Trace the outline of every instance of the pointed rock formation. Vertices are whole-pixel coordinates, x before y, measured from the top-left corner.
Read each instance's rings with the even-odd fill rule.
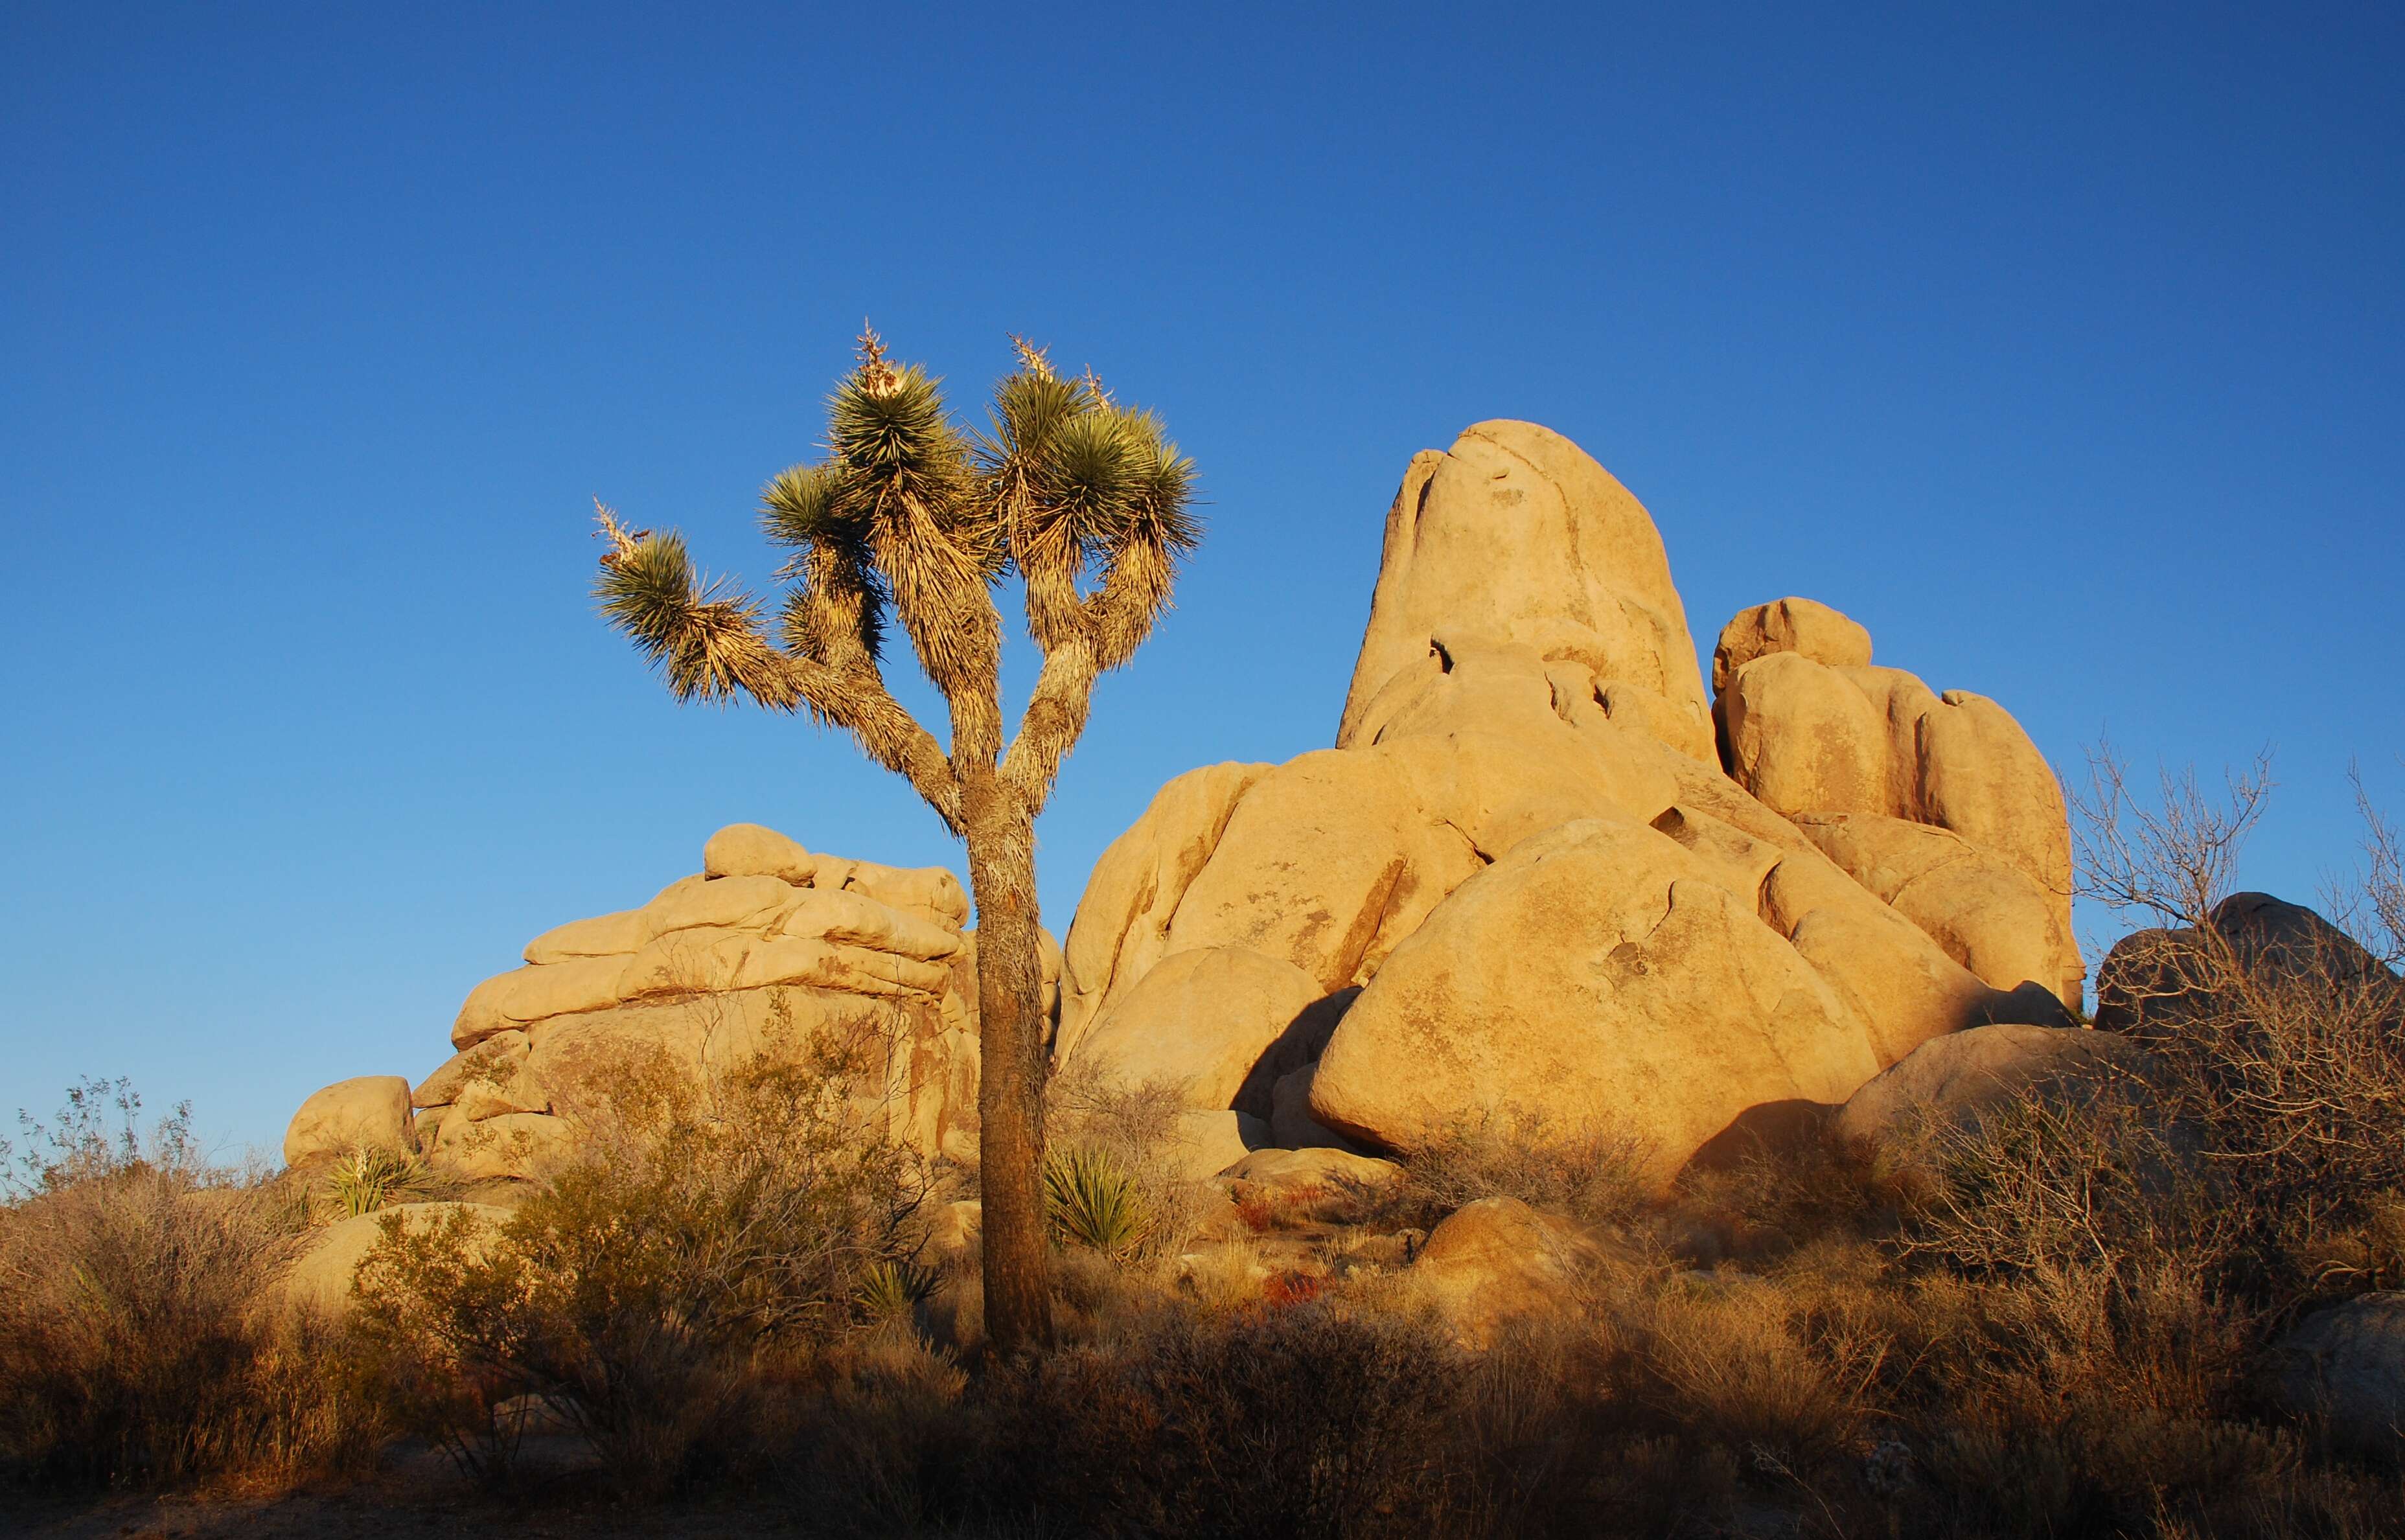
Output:
[[[1723,771],[1693,640],[1658,533],[1640,504],[1573,443],[1533,424],[1489,422],[1413,460],[1386,521],[1384,564],[1335,747],[1277,766],[1221,765],[1178,777],[1104,858],[1069,932],[1059,1059],[1076,1059],[1107,1036],[1121,1056],[1142,1036],[1148,1066],[1192,1064],[1216,1093],[1232,1071],[1216,1064],[1238,1003],[1189,1001],[1193,1032],[1142,1003],[1146,977],[1202,948],[1245,951],[1313,980],[1336,1021],[1316,1063],[1276,1063],[1270,1113],[1296,1131],[1317,1127],[1376,1148],[1409,1153],[1456,1125],[1506,1113],[1579,1133],[1605,1125],[1641,1140],[1665,1175],[1743,1113],[1766,1101],[1835,1102],[1934,1036],[1998,1020],[2068,1025],[2059,1000],[2018,984],[2076,981],[2077,961],[2041,889],[2064,820],[2032,791],[2045,767],[2001,710],[1975,696],[1937,698],[1908,675],[1870,668],[1868,634],[1827,607],[1793,599],[1748,612],[1723,633],[1714,672],[1752,704],[1743,774]]]

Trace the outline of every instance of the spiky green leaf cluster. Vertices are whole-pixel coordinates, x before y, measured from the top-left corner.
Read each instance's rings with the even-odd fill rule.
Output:
[[[905,1315],[934,1293],[939,1281],[936,1273],[908,1258],[888,1257],[872,1261],[863,1271],[854,1292],[854,1302],[863,1316],[872,1322],[882,1322]]]
[[[1169,440],[1157,414],[1122,408],[1109,401],[1090,380],[1067,381],[1028,368],[1005,380],[997,390],[993,430],[977,447],[984,497],[1013,539],[1013,554],[1021,564],[1062,556],[1101,569],[1132,546],[1153,546],[1174,555],[1193,547],[1201,531],[1192,512],[1193,467]]]
[[[431,1187],[430,1175],[422,1163],[403,1154],[377,1146],[359,1145],[334,1164],[325,1177],[324,1197],[329,1209],[346,1218],[377,1211],[392,1202],[424,1196]]]
[[[648,659],[661,665],[668,686],[682,699],[724,700],[750,687],[756,673],[758,605],[751,596],[728,591],[723,583],[698,581],[682,536],[672,533],[644,536],[602,567],[595,590],[605,616],[635,642]]]
[[[781,570],[802,592],[787,608],[787,642],[809,653],[838,613],[873,658],[894,595],[942,567],[990,582],[1010,569],[1072,585],[1108,574],[1123,563],[1166,569],[1199,539],[1192,462],[1180,455],[1156,414],[1117,406],[1091,378],[1062,379],[1031,348],[1023,367],[996,385],[991,432],[973,441],[949,421],[939,382],[915,366],[892,366],[872,336],[865,341],[862,363],[829,398],[829,458],[783,470],[762,489],[760,516],[767,536],[795,553]]]
[[[1058,1238],[1115,1256],[1123,1256],[1148,1239],[1156,1223],[1136,1178],[1105,1149],[1072,1144],[1047,1152],[1043,1175],[1048,1216]]]

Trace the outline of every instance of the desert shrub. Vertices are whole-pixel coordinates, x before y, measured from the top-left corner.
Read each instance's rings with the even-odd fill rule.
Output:
[[[2194,1265],[2228,1256],[2247,1219],[2234,1168],[2198,1159],[2190,1133],[2170,1123],[2147,1081],[2118,1076],[2084,1103],[2067,1104],[2038,1097],[2018,1098],[1964,1125],[1941,1123],[1922,1130],[1915,1141],[1915,1157],[1930,1175],[1905,1210],[1903,1248],[1983,1276],[2042,1276],[2072,1269],[2145,1270],[2177,1257]]]
[[[427,1200],[434,1196],[440,1184],[429,1166],[416,1156],[377,1146],[361,1145],[336,1158],[319,1181],[319,1196],[324,1208],[336,1217],[353,1217],[376,1211],[389,1204]]]
[[[1539,1209],[1599,1225],[1619,1224],[1643,1209],[1650,1193],[1646,1169],[1648,1150],[1643,1141],[1597,1124],[1565,1129],[1534,1115],[1484,1113],[1454,1122],[1404,1162],[1406,1176],[1398,1199],[1408,1216],[1430,1225],[1468,1203],[1490,1197],[1512,1197]]]
[[[0,1210],[0,1456],[19,1478],[45,1485],[146,1485],[206,1477],[283,1478],[360,1463],[384,1434],[381,1395],[337,1327],[277,1312],[273,1284],[292,1249],[289,1205],[273,1185],[241,1183],[200,1159],[182,1107],[146,1131],[139,1124],[140,1099],[123,1081],[77,1086],[56,1124],[26,1122],[15,1199]]]
[[[1180,1116],[1188,1110],[1182,1085],[1172,1080],[1130,1081],[1105,1059],[1079,1058],[1065,1066],[1048,1085],[1048,1143],[1054,1149],[1083,1151],[1114,1164],[1132,1187],[1132,1205],[1148,1219],[1145,1235],[1122,1253],[1123,1261],[1157,1264],[1185,1240],[1215,1200],[1205,1185],[1188,1181],[1173,1155]]]
[[[1456,1462],[1451,1432],[1468,1392],[1469,1365],[1441,1338],[1408,1319],[1350,1312],[1317,1300],[1287,1309],[1212,1316],[1163,1308],[1138,1330],[1038,1360],[996,1366],[947,1408],[943,1432],[922,1433],[910,1447],[931,1454],[908,1487],[918,1513],[952,1523],[1039,1519],[1048,1532],[1284,1536],[1415,1534],[1458,1529],[1446,1520],[1470,1505],[1470,1473]]]
[[[2237,854],[2269,784],[2257,767],[2216,802],[2187,777],[2166,778],[2159,805],[2140,806],[2117,763],[2103,755],[2080,806],[2081,883],[2090,897],[2159,921],[2117,959],[2115,1024],[2143,1048],[2077,1099],[2031,1095],[1986,1111],[1974,1124],[1934,1122],[1897,1143],[1916,1180],[1889,1190],[1895,1225],[1882,1233],[1866,1200],[1847,1227],[1884,1239],[1900,1270],[1883,1286],[1896,1344],[1877,1387],[1880,1412],[1910,1451],[1920,1521],[1954,1533],[2234,1534],[2395,1533],[2395,1515],[2368,1529],[2365,1480],[2322,1465],[2307,1439],[2265,1415],[2254,1390],[2264,1346],[2314,1298],[2397,1279],[2405,1257],[2404,1050],[2393,959],[2403,938],[2378,924],[2354,937],[2228,896]],[[2371,816],[2372,875],[2346,915],[2398,916],[2394,840]]]
[[[2082,891],[2111,907],[2154,919],[2163,928],[2138,933],[2120,987],[2134,997],[2128,1029],[2146,1048],[2116,1111],[2135,1107],[2155,1144],[2135,1168],[2141,1201],[2122,1206],[2170,1231],[2179,1253],[2258,1302],[2283,1311],[2312,1294],[2363,1289],[2399,1270],[2398,1199],[2405,1181],[2405,988],[2391,967],[2405,956],[2405,871],[2396,833],[2359,792],[2368,861],[2363,875],[2327,902],[2354,932],[2229,902],[2238,852],[2260,815],[2270,784],[2266,764],[2230,777],[2227,796],[2209,795],[2191,777],[2165,777],[2157,802],[2142,804],[2109,749],[2092,755],[2089,791],[2077,799]],[[2113,1130],[2116,1152],[2127,1152],[2126,1130]]]
[[[977,1456],[974,1419],[962,1403],[971,1382],[952,1358],[914,1337],[885,1335],[833,1355],[829,1386],[804,1429],[802,1458],[788,1467],[788,1490],[817,1530],[880,1534],[918,1534],[962,1510]]]
[[[1048,1214],[1057,1239],[1118,1258],[1129,1254],[1150,1236],[1157,1222],[1135,1178],[1106,1148],[1084,1145],[1056,1146],[1047,1152],[1043,1171]]]
[[[1866,1421],[1865,1391],[1887,1348],[1881,1338],[1797,1319],[1784,1292],[1765,1283],[1667,1291],[1649,1301],[1641,1323],[1646,1391],[1672,1423],[1747,1454],[1758,1464],[1775,1460],[1784,1468],[1817,1465],[1849,1448]]]
[[[684,1485],[746,1447],[760,1394],[793,1363],[852,1329],[864,1297],[915,1283],[907,1235],[924,1185],[919,1160],[885,1137],[882,1106],[862,1093],[872,1044],[820,1040],[803,1051],[762,1054],[697,1084],[658,1063],[624,1065],[608,1127],[590,1128],[576,1155],[492,1234],[460,1217],[414,1233],[393,1224],[360,1272],[363,1323],[398,1359],[413,1365],[413,1416],[472,1469],[506,1467],[511,1431],[493,1422],[494,1407],[530,1393],[556,1405],[603,1455],[613,1477],[634,1491],[659,1492]]]
[[[2140,1274],[2083,1267],[1914,1296],[1906,1369],[1886,1398],[1915,1477],[1909,1494],[1923,1521],[1943,1533],[2015,1534],[2286,1533],[2245,1516],[2286,1511],[2306,1470],[2301,1440],[2248,1416],[2244,1388],[2253,1323],[2194,1278],[2173,1268]]]

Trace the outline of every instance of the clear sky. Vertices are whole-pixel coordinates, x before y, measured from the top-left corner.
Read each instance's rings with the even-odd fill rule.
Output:
[[[1202,469],[1212,527],[1162,631],[1099,695],[1095,721],[1038,833],[1046,918],[1063,930],[1093,859],[1170,775],[1217,759],[1281,760],[1329,742],[1366,613],[1384,511],[1410,455],[1491,415],[1541,420],[1583,443],[1654,511],[1701,647],[1737,607],[1801,593],[1862,619],[1884,661],[2001,699],[2061,766],[2106,731],[2137,761],[2219,766],[2272,745],[2282,786],[2243,877],[2299,899],[2353,856],[2347,763],[2405,815],[2405,683],[2397,660],[2405,431],[2405,16],[2397,7],[1159,7],[117,6],[21,1],[0,8],[0,516],[8,555],[0,724],[0,1119],[84,1073],[133,1075],[154,1105],[189,1096],[211,1137],[270,1145],[304,1093],[342,1075],[429,1071],[463,994],[550,924],[633,903],[691,869],[715,826],[752,819],[835,852],[907,864],[958,860],[933,817],[838,738],[752,711],[678,708],[591,610],[589,497],[687,532],[710,566],[766,577],[751,509],[765,477],[814,453],[825,392],[865,315],[973,403],[1024,330],[1165,415]]]

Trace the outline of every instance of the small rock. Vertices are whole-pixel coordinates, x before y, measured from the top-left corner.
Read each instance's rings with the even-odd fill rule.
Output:
[[[1464,1347],[1486,1349],[1509,1324],[1562,1318],[1579,1310],[1581,1281],[1605,1263],[1608,1253],[1604,1239],[1572,1220],[1538,1211],[1517,1199],[1498,1196],[1470,1203],[1435,1227],[1406,1275],[1416,1291],[1448,1321]]]
[[[2308,1315],[2285,1336],[2274,1352],[2279,1399],[2291,1413],[2326,1417],[2332,1440],[2359,1454],[2392,1455],[2405,1449],[2405,1292],[2378,1292],[2362,1295]]]

